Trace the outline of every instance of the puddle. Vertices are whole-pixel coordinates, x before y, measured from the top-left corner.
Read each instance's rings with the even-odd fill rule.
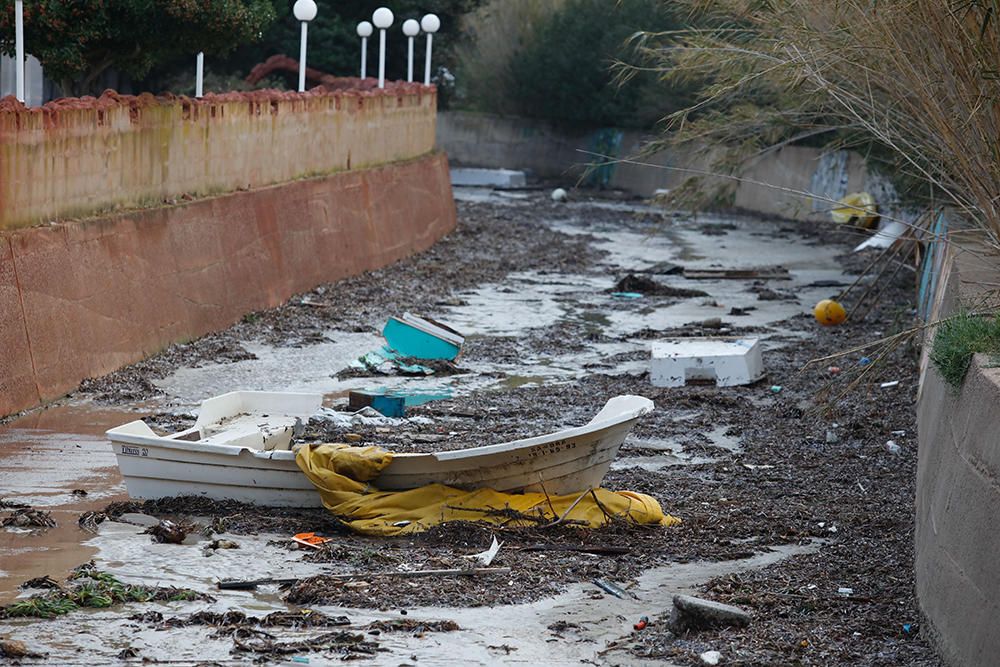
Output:
[[[71,404],[38,411],[0,427],[0,497],[49,511],[57,524],[56,528],[29,530],[0,529],[0,602],[9,601],[22,581],[47,574],[58,577],[90,559],[96,550],[83,544],[90,536],[79,528],[77,521],[81,513],[102,508],[110,501],[125,498],[124,488],[110,444],[103,437],[107,429],[143,416],[135,413],[99,409],[91,405]],[[73,495],[75,489],[85,491],[86,495]]]
[[[622,454],[611,464],[611,469],[618,470],[636,467],[655,472],[671,467],[711,463],[719,459],[715,457],[687,452],[681,438],[641,438],[630,434],[624,442]],[[720,425],[703,434],[708,438],[710,446],[720,447],[734,454],[741,452],[738,437],[726,435],[730,425]],[[658,453],[629,456],[629,450],[634,451],[651,450]],[[699,413],[692,415],[685,415],[675,418],[675,420],[689,419]]]

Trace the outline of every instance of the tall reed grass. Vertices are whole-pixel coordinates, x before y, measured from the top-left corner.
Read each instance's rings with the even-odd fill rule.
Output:
[[[937,198],[957,209],[999,246],[1000,230],[1000,0],[670,0],[685,11],[693,28],[669,33],[644,33],[634,38],[643,62],[622,67],[624,77],[651,66],[667,78],[703,81],[697,103],[669,117],[663,142],[707,142],[728,147],[723,162],[733,169],[742,158],[773,146],[802,141],[862,149],[920,186],[918,195]]]

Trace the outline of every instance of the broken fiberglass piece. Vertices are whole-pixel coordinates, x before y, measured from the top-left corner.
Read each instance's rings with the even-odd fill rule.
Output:
[[[458,355],[464,342],[464,336],[445,324],[426,318],[406,313],[400,318],[390,317],[383,329],[382,333],[390,348],[404,357],[433,360],[435,359],[454,360]]]
[[[716,338],[688,338],[659,341],[652,344],[651,383],[659,387],[680,387],[693,380],[709,380],[721,387],[751,384],[762,378],[764,374],[761,351],[758,338]]]

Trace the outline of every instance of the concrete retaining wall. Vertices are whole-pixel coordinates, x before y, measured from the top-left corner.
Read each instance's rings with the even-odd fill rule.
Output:
[[[448,153],[453,163],[464,166],[531,170],[538,176],[550,179],[562,179],[568,186],[580,177],[594,158],[582,151],[600,152],[621,158],[639,155],[650,137],[637,131],[606,129],[589,131],[567,132],[542,121],[477,113],[449,111],[439,115],[437,146]],[[844,151],[824,153],[817,149],[791,146],[763,155],[745,169],[741,176],[770,186],[814,193],[837,201],[849,192],[868,190],[881,202],[894,201],[890,186],[884,179],[868,170],[861,156]],[[669,169],[624,163],[602,167],[607,186],[632,192],[641,196],[650,196],[658,189],[675,189],[692,175],[682,169],[711,169],[711,154],[706,151],[687,154],[661,152],[641,160]],[[801,220],[828,219],[828,203],[761,185],[740,182],[735,188],[732,207],[757,213]]]
[[[39,108],[26,109],[10,97],[0,102],[0,230],[136,207],[159,205],[176,198],[201,196],[251,188],[418,157],[433,151],[435,139],[436,89],[416,84],[392,83],[384,90],[361,89],[360,81],[345,79],[343,89],[330,92],[320,87],[304,94],[269,91],[208,95],[201,99],[106,94],[100,98],[60,99]]]
[[[436,153],[404,163],[342,173],[171,206],[106,217],[0,233],[0,415],[8,414],[60,396],[76,388],[83,378],[102,375],[157,351],[175,341],[193,338],[228,326],[248,312],[278,305],[292,295],[327,282],[386,265],[426,248],[455,227],[456,220],[446,157]]]
[[[995,524],[1000,512],[1000,431],[997,427],[997,408],[1000,404],[1000,368],[990,368],[990,360],[977,355],[960,390],[953,390],[926,361],[927,344],[918,405],[919,454],[917,479],[916,580],[919,602],[939,651],[949,665],[968,667],[995,664],[1000,653],[1000,633],[996,632],[1000,615],[1000,534]],[[935,319],[956,313],[962,304],[997,308],[998,296],[988,294],[1000,280],[1000,258],[994,254],[983,255],[986,249],[951,248],[940,268],[942,276],[930,318]]]

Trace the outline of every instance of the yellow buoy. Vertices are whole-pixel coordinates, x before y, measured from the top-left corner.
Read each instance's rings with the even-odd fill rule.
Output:
[[[827,326],[838,325],[844,322],[847,316],[845,309],[839,302],[829,299],[825,299],[816,304],[814,311],[814,315],[817,321],[822,325]]]

